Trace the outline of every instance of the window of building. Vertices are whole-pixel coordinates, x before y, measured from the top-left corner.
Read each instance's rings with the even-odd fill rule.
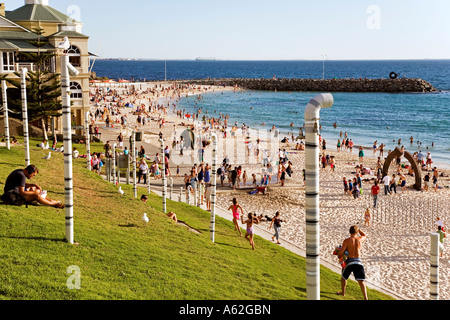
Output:
[[[15,71],[15,67],[14,52],[3,52],[3,71],[6,72],[11,72]]]
[[[70,82],[70,85],[71,99],[82,99],[83,97],[82,88],[80,84],[76,82]]]
[[[67,51],[66,52],[69,57],[69,62],[75,67],[81,67],[81,52],[79,48],[77,46],[71,45]]]

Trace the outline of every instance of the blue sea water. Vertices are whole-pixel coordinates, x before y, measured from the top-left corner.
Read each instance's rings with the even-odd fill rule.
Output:
[[[322,134],[330,147],[335,146],[340,132],[347,132],[348,136],[358,145],[371,146],[375,140],[387,145],[386,150],[396,148],[398,139],[402,139],[402,145],[412,153],[419,150],[423,152],[430,151],[436,164],[442,167],[450,168],[450,138],[449,134],[450,116],[450,60],[404,60],[400,61],[325,61],[325,78],[386,78],[393,71],[409,78],[420,78],[429,82],[443,92],[427,94],[345,93],[333,93],[335,103],[332,108],[321,110]],[[322,78],[324,70],[322,61],[168,61],[165,68],[165,61],[97,61],[94,66],[94,71],[100,76],[115,78],[156,80],[173,79],[238,78],[271,78],[275,76],[279,78]],[[230,116],[230,123],[244,123],[253,128],[267,129],[274,124],[284,135],[291,131],[290,124],[294,123],[296,128],[303,125],[306,105],[318,93],[310,92],[227,92],[206,94],[200,102],[194,96],[182,99],[177,107],[192,112],[200,107],[208,111],[208,115],[221,112]],[[410,144],[409,139],[414,136],[414,143]],[[333,122],[339,126],[334,130]]]

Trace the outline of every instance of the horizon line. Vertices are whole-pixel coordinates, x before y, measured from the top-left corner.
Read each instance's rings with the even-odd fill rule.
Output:
[[[206,60],[198,61],[197,58],[174,58],[170,59],[150,58],[135,58],[113,57],[108,58],[96,58],[96,60],[112,60],[135,61],[193,61],[204,62],[227,61],[282,61],[324,61],[323,59],[224,59]],[[435,61],[450,60],[450,58],[378,58],[374,59],[325,59],[325,61],[412,61],[424,60]]]

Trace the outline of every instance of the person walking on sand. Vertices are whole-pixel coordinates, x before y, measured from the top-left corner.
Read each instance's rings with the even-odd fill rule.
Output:
[[[371,194],[373,198],[373,207],[376,208],[377,204],[378,195],[380,190],[380,187],[378,186],[378,182],[375,180],[374,184],[371,189]]]
[[[244,221],[244,215],[241,216],[241,220],[242,224],[246,224],[247,225],[245,237],[248,240],[252,247],[252,250],[255,250],[254,239],[254,232],[253,225],[255,224],[259,224],[259,220],[255,217],[254,218],[253,213],[249,213],[248,216],[248,220]]]
[[[279,236],[281,227],[281,222],[286,222],[280,219],[280,212],[276,212],[275,216],[271,221],[269,228],[269,230],[272,226],[273,224],[275,232],[275,233],[272,238],[272,241],[274,241],[275,237],[277,240],[277,244],[281,244],[279,240]]]
[[[365,223],[364,225],[368,227],[370,226],[370,220],[371,216],[369,208],[367,208],[364,215]]]
[[[338,258],[342,257],[347,250],[348,256],[346,267],[342,270],[341,285],[341,291],[337,294],[344,296],[347,284],[347,281],[351,274],[353,273],[356,280],[358,282],[365,300],[368,300],[367,291],[365,283],[365,270],[363,265],[361,261],[361,249],[362,245],[366,239],[366,234],[355,225],[349,228],[350,237],[344,240],[342,247],[338,254]]]
[[[238,203],[236,198],[233,198],[232,202],[234,203],[228,208],[228,210],[232,210],[233,220],[233,221],[235,228],[236,231],[239,231],[240,236],[242,236],[242,233],[240,229],[238,221],[240,220],[240,211],[242,213],[242,217],[244,215],[244,211],[242,208]]]
[[[433,185],[436,193],[438,188],[438,178],[439,174],[437,169],[438,168],[434,167],[433,172],[433,179],[432,177]]]
[[[362,146],[360,146],[359,149],[359,160],[362,165],[364,161],[364,150]]]
[[[379,157],[382,158],[384,157],[384,144],[382,143],[379,148]]]
[[[396,187],[395,174],[393,174],[392,177],[391,181],[390,179],[390,183],[389,190],[390,188],[390,192],[391,194],[393,189],[395,194],[397,193],[396,191]]]

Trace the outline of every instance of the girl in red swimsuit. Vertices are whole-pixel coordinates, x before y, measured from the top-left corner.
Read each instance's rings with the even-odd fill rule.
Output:
[[[233,198],[232,203],[233,201],[233,205],[231,205],[228,209],[228,210],[232,210],[233,217],[233,221],[235,228],[236,231],[239,231],[240,235],[241,237],[242,235],[242,233],[240,229],[238,221],[240,220],[240,215],[239,210],[240,208],[241,213],[244,214],[243,210],[241,206],[237,204],[237,199],[235,198]]]

